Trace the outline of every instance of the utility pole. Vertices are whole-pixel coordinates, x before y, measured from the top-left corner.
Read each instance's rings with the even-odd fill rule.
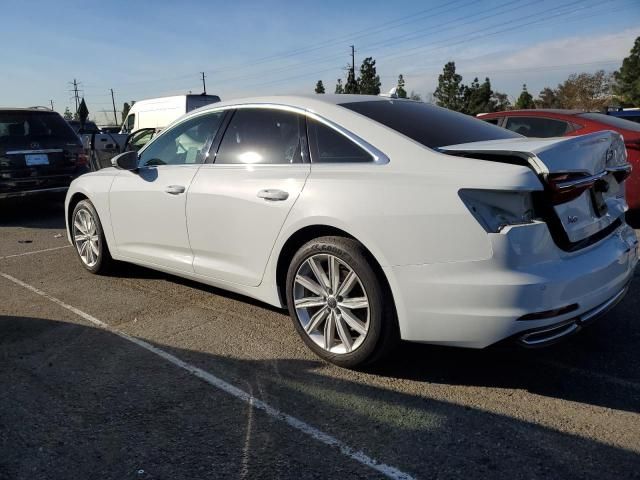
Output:
[[[75,110],[76,114],[78,113],[79,103],[78,84],[75,78],[74,77],[73,84],[73,88],[75,100],[75,104],[76,106]]]
[[[207,95],[206,94],[206,88],[205,77],[205,73],[203,72],[201,72],[203,85],[203,94]]]
[[[54,108],[53,100],[50,100],[51,109],[53,112]]]
[[[351,45],[352,61],[352,71],[355,79],[355,49],[354,45]]]
[[[113,109],[114,119],[115,125],[118,125],[119,123],[117,119],[116,109],[115,105],[114,94],[113,89],[110,89],[112,100]]]

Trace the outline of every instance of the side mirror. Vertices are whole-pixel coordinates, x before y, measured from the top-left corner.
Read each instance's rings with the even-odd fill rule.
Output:
[[[112,160],[112,165],[117,168],[125,170],[134,171],[138,171],[138,156],[137,152],[133,151],[128,151],[115,156]]]

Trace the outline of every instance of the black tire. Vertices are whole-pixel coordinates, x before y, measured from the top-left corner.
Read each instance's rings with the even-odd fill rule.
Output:
[[[112,269],[115,262],[111,257],[102,226],[97,212],[92,203],[88,200],[81,200],[74,208],[70,222],[70,228],[72,241],[75,251],[80,262],[83,267],[92,273],[97,274],[102,274],[106,273]],[[95,227],[98,238],[98,248],[97,261],[91,264],[87,264],[80,255],[78,243],[74,241],[75,228],[74,224],[79,211],[87,212],[95,223]]]
[[[386,282],[381,279],[382,272],[377,272],[363,246],[354,239],[332,236],[328,236],[311,240],[300,248],[292,259],[287,273],[286,286],[286,296],[289,312],[296,330],[307,346],[320,357],[327,361],[344,368],[353,368],[365,366],[381,359],[395,347],[399,340],[398,326],[393,301]],[[369,327],[361,344],[351,352],[337,354],[324,349],[309,337],[298,318],[294,302],[294,288],[296,275],[302,264],[312,256],[323,253],[332,255],[347,264],[358,275],[369,301]]]

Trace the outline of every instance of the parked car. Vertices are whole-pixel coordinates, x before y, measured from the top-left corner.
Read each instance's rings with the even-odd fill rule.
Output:
[[[631,109],[611,110],[606,113],[612,116],[637,123],[640,123],[640,109],[634,108],[635,109]]]
[[[161,129],[166,127],[181,116],[200,107],[221,101],[218,95],[196,95],[190,94],[175,96],[154,98],[142,100],[135,102],[129,111],[122,125],[120,133],[127,134],[143,129],[150,128]]]
[[[511,338],[526,346],[545,345],[577,331],[617,303],[624,296],[638,260],[638,239],[625,220],[624,182],[630,170],[622,137],[611,130],[561,139],[529,139],[468,116],[420,102],[362,95],[317,95],[306,97],[267,97],[215,104],[188,115],[160,133],[141,150],[119,154],[113,167],[74,180],[66,199],[66,226],[83,268],[99,274],[117,260],[143,265],[288,308],[296,330],[310,349],[332,363],[351,368],[380,358],[401,338],[409,341],[480,348]]]
[[[74,178],[88,171],[87,158],[83,151],[80,139],[69,125],[58,113],[45,109],[0,108],[0,198],[5,198],[47,192],[64,192]]]
[[[600,113],[591,113],[579,111],[557,109],[537,109],[535,110],[518,110],[480,114],[478,118],[492,124],[497,125],[529,137],[543,138],[565,136],[576,136],[606,130],[612,130],[622,135],[627,149],[629,162],[636,171],[627,182],[626,187],[627,201],[630,209],[635,210],[640,209],[640,124]]]
[[[83,127],[80,121],[76,120],[68,120],[69,124],[77,134],[81,136],[85,134],[98,134],[102,132],[99,127],[92,121],[86,121]]]

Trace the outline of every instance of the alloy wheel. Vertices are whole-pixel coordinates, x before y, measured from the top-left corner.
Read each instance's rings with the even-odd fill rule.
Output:
[[[297,318],[306,334],[320,347],[329,352],[337,354],[346,354],[354,351],[363,343],[369,329],[370,319],[370,306],[367,294],[359,277],[347,263],[332,254],[316,254],[306,259],[299,267],[294,280],[293,297]]]
[[[100,259],[100,236],[97,227],[97,223],[89,209],[82,208],[76,211],[73,221],[73,234],[74,244],[79,255],[83,263],[88,267],[94,267]]]

